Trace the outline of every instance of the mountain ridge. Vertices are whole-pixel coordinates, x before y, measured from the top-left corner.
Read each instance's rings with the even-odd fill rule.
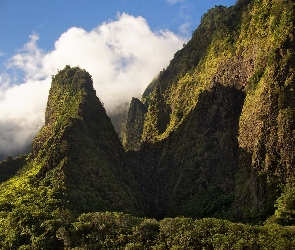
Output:
[[[229,178],[226,174],[219,180],[221,185],[217,188],[222,188],[222,181],[234,184],[234,192],[230,195],[232,215],[232,220],[247,221],[264,220],[275,212],[274,205],[281,192],[281,186],[294,177],[293,170],[288,170],[293,158],[293,116],[294,96],[292,90],[294,86],[294,19],[292,15],[294,11],[294,3],[290,1],[268,1],[238,1],[236,5],[228,8],[217,6],[209,11],[202,19],[201,23],[195,34],[206,31],[210,38],[205,35],[200,38],[194,36],[183,49],[177,52],[166,70],[162,71],[147,89],[142,98],[143,103],[147,103],[148,111],[145,116],[141,141],[144,153],[148,145],[159,144],[165,145],[165,140],[169,141],[180,128],[189,118],[189,114],[203,104],[199,101],[201,96],[207,93],[214,96],[212,108],[204,107],[207,116],[200,115],[195,118],[200,128],[205,124],[207,130],[219,131],[216,124],[238,107],[233,104],[222,110],[219,99],[223,100],[223,104],[227,102],[226,91],[220,91],[220,88],[232,88],[245,95],[239,116],[231,126],[239,126],[235,133],[227,131],[221,131],[206,142],[203,137],[206,133],[205,129],[190,148],[185,141],[174,146],[173,150],[165,148],[150,154],[148,158],[155,159],[160,155],[159,160],[153,163],[153,167],[168,168],[172,171],[177,171],[177,163],[173,164],[167,162],[163,164],[161,158],[175,159],[177,154],[184,147],[184,152],[203,150],[203,156],[192,164],[195,168],[214,169],[214,162],[206,167],[206,161],[204,155],[219,159],[227,158],[226,162],[232,162],[231,154],[214,153],[215,147],[211,145],[211,141],[217,145],[232,141],[236,145],[234,151],[236,162],[234,167],[235,175]],[[209,124],[210,115],[217,115],[219,111],[223,115],[213,124]],[[195,131],[193,121],[190,126],[186,125],[188,135],[193,135]],[[144,163],[139,155],[139,168],[150,168],[149,163]],[[184,157],[183,169],[198,153],[189,157]],[[164,189],[163,193],[169,194],[173,189],[178,190],[177,186]],[[197,48],[206,47],[205,51],[193,53],[191,49]],[[200,216],[197,210],[187,216]],[[187,182],[194,181],[194,175],[187,178]],[[205,180],[212,174],[206,173]],[[173,71],[176,63],[178,71]],[[191,68],[187,68],[186,62],[189,66],[196,65]],[[284,150],[279,146],[285,144]],[[172,152],[168,157],[167,150]],[[146,176],[147,181],[152,178]]]

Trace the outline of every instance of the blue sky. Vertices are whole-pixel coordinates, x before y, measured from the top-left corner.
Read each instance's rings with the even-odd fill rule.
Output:
[[[204,1],[192,0],[23,0],[0,0],[1,29],[0,44],[0,154],[18,154],[30,143],[44,122],[44,114],[51,81],[51,75],[55,74],[67,64],[84,68],[93,76],[94,86],[98,96],[105,105],[106,110],[110,114],[127,105],[132,97],[140,97],[146,87],[151,81],[163,68],[167,67],[175,52],[182,48],[183,43],[187,42],[199,24],[201,17],[208,9],[218,5],[230,6],[235,4],[236,0],[210,0]]]
[[[38,43],[40,47],[46,50],[50,50],[54,48],[54,43],[60,36],[63,32],[72,27],[80,27],[88,31],[96,27],[102,23],[111,19],[115,21],[118,12],[125,13],[135,16],[141,16],[146,19],[149,25],[152,30],[168,29],[178,34],[180,33],[179,28],[186,23],[188,32],[195,30],[199,23],[201,17],[208,9],[218,5],[230,6],[234,4],[236,0],[208,0],[204,1],[198,0],[186,0],[182,1],[172,0],[168,1],[164,0],[0,0],[1,21],[0,26],[1,33],[0,42],[0,51],[3,55],[1,59],[2,63],[11,56],[27,42],[30,35],[34,33],[38,34],[40,38]]]

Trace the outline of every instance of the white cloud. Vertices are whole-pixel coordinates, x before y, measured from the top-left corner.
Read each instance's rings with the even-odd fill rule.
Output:
[[[38,48],[36,43],[39,38],[38,35],[34,34],[30,36],[30,41],[26,44],[25,45],[22,50],[19,51],[19,53],[12,57],[8,65],[8,67],[12,68],[16,68],[23,71],[25,74],[25,79],[23,80],[30,80],[34,79],[35,80],[40,79],[40,77],[42,77],[40,70],[41,69],[44,62],[43,60],[45,55],[43,51],[42,50]]]
[[[183,35],[188,37],[188,36],[192,34],[190,33],[191,29],[191,22],[188,22],[188,21],[184,23],[179,27],[179,33]]]
[[[146,87],[152,79],[162,68],[167,66],[173,55],[183,44],[184,40],[168,30],[155,32],[151,31],[145,19],[141,17],[134,17],[124,13],[118,16],[118,20],[104,23],[89,32],[82,29],[73,27],[61,35],[55,43],[54,51],[45,52],[37,46],[38,35],[34,34],[30,36],[30,40],[19,53],[12,57],[9,63],[9,68],[17,71],[21,70],[24,74],[22,83],[16,86],[15,81],[4,72],[0,76],[0,154],[9,154],[24,147],[27,142],[31,141],[44,122],[44,114],[50,82],[50,76],[57,73],[57,69],[63,69],[65,65],[78,66],[87,70],[93,77],[96,93],[105,106],[109,114],[124,102],[129,102],[133,96],[140,97]]]
[[[183,2],[186,0],[166,0],[168,3],[173,4]]]
[[[50,84],[50,77],[49,77],[42,81],[34,81],[30,80],[20,85],[15,85],[7,89],[2,96],[0,102],[0,107],[1,111],[0,116],[0,155],[13,154],[18,154],[32,142],[32,140],[44,122],[44,110]]]

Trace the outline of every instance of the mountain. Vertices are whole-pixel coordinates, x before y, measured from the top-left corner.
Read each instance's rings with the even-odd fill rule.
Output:
[[[126,151],[131,150],[135,150],[135,151],[140,149],[142,132],[143,132],[144,121],[144,117],[147,111],[146,107],[140,100],[136,98],[132,98],[129,109],[125,125],[122,132],[123,136],[122,141],[123,146]]]
[[[64,183],[67,194],[67,198],[74,208],[79,210],[80,212],[92,210],[107,210],[120,209],[124,211],[134,211],[136,203],[131,190],[132,177],[125,163],[124,150],[114,129],[111,122],[98,98],[92,84],[91,76],[85,71],[67,66],[64,70],[59,72],[52,80],[52,85],[49,94],[45,117],[45,124],[34,140],[33,143],[31,157],[41,168],[36,176],[41,179],[61,178]],[[86,204],[81,204],[82,200]],[[121,204],[124,199],[125,203]]]
[[[264,220],[275,212],[274,206],[282,191],[282,187],[287,183],[293,183],[294,175],[293,166],[294,156],[294,68],[295,64],[294,49],[294,1],[249,1],[243,0],[228,8],[219,5],[208,11],[203,17],[200,25],[184,48],[176,53],[170,64],[151,84],[143,95],[141,101],[148,107],[143,124],[137,131],[142,135],[129,139],[133,144],[140,143],[141,147],[137,147],[137,161],[131,160],[134,164],[133,168],[141,186],[142,191],[149,200],[148,204],[151,215],[157,217],[183,215],[199,218],[206,216],[214,216],[233,220],[250,222]],[[132,119],[133,111],[127,119]],[[133,138],[139,138],[136,143]]]
[[[117,129],[124,123],[121,142],[93,87],[91,76],[83,69],[67,66],[53,77],[45,115],[45,124],[34,139],[30,154],[13,159],[9,157],[0,164],[0,249],[134,249],[236,249],[246,248],[253,249],[266,248],[284,249],[294,246],[295,202],[295,173],[293,168],[295,156],[295,57],[294,0],[239,0],[233,7],[216,6],[204,14],[199,27],[193,32],[192,39],[180,50],[176,52],[168,67],[159,73],[143,93],[141,100],[132,98],[125,123],[120,120],[127,114],[117,114],[113,121]],[[251,226],[240,222],[259,224],[264,226]],[[137,215],[156,219],[132,217]],[[279,224],[292,226],[282,228]]]
[[[4,246],[11,244],[11,249],[19,245],[32,244],[32,234],[38,241],[45,237],[53,242],[58,250],[58,242],[55,236],[55,231],[61,226],[61,222],[77,214],[94,211],[122,211],[137,214],[141,209],[141,197],[136,193],[137,187],[132,174],[126,163],[124,150],[110,119],[107,115],[93,88],[91,76],[84,70],[77,68],[66,67],[53,77],[48,99],[45,116],[45,123],[33,141],[31,152],[23,162],[22,168],[18,168],[22,159],[8,159],[0,164],[0,171],[5,169],[6,165],[14,165],[15,170],[7,171],[7,177],[1,178],[5,182],[1,183],[0,204],[1,211],[0,236]],[[17,174],[12,177],[9,173],[18,170]]]
[[[197,217],[220,216],[232,215],[231,207],[233,200],[238,160],[238,142],[236,137],[238,133],[238,122],[245,96],[244,92],[231,87],[226,87],[217,83],[212,91],[204,91],[199,95],[198,104],[187,116],[181,125],[165,139],[152,144],[144,143],[137,155],[139,161],[135,163],[135,175],[142,187],[142,191],[148,200],[150,216],[160,218],[181,215]]]

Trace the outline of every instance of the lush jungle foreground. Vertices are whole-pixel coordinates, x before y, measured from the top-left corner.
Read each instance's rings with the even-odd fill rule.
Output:
[[[209,218],[197,220],[182,217],[168,218],[158,221],[154,219],[142,218],[135,217],[127,214],[112,212],[100,212],[81,214],[77,219],[68,211],[55,211],[53,216],[42,218],[42,215],[33,217],[29,214],[16,216],[7,224],[5,229],[1,228],[7,236],[1,238],[1,247],[4,249],[135,249],[141,250],[146,249],[210,249],[294,249],[295,243],[295,228],[291,227],[281,226],[277,224],[269,224],[262,226],[252,226],[240,223],[234,223],[224,220]],[[42,221],[36,229],[37,220]]]

